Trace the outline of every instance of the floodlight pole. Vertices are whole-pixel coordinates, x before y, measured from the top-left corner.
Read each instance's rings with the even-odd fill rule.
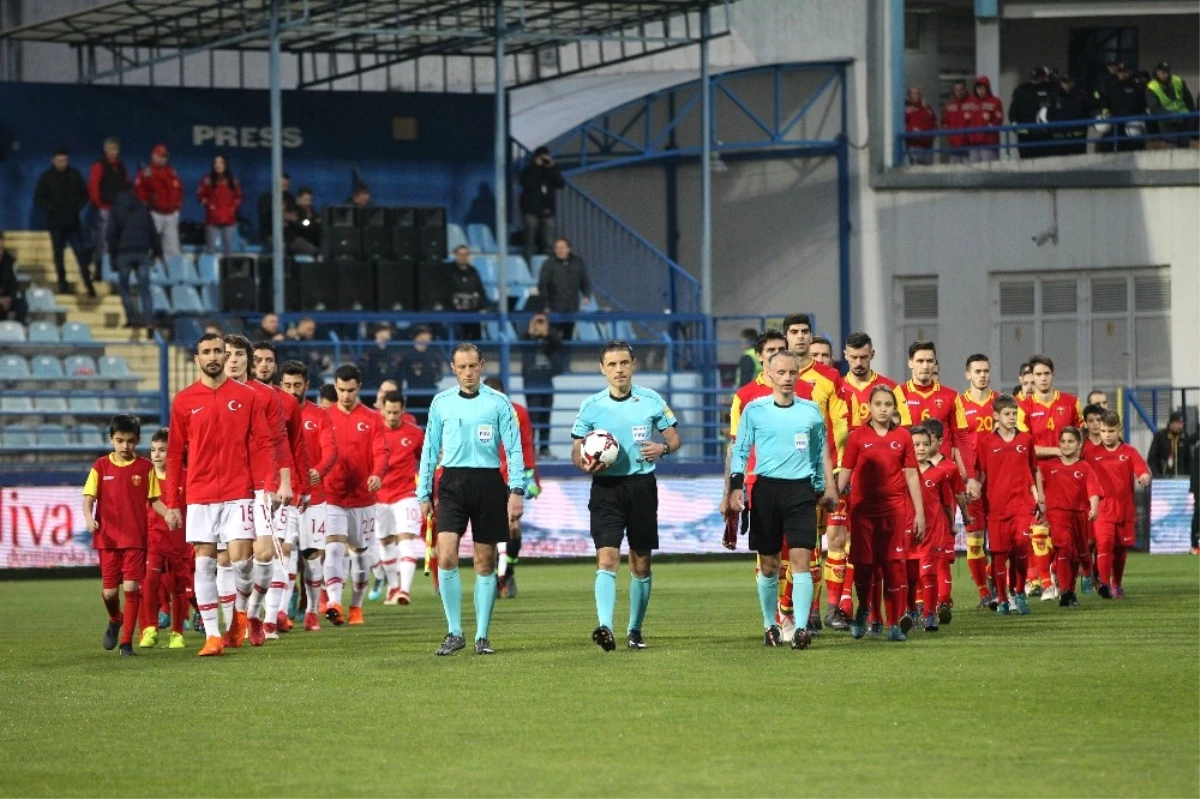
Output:
[[[709,51],[709,41],[711,23],[709,13],[706,8],[700,15],[701,31],[700,45],[701,123],[700,184],[701,192],[700,278],[702,294],[702,313],[709,317],[712,313],[712,217],[711,210],[712,198],[711,183],[712,177],[711,170],[712,118]]]
[[[284,247],[281,186],[282,174],[282,127],[279,7],[280,0],[271,0],[269,30],[269,90],[270,124],[272,133],[271,148],[272,237],[273,297],[273,308],[276,315],[285,313],[284,291]]]
[[[507,268],[508,246],[508,138],[505,70],[505,32],[506,26],[504,0],[495,0],[495,53],[494,84],[495,128],[494,134],[495,236],[498,253],[498,309],[500,317],[500,369],[502,381],[508,386],[509,368],[508,281]]]

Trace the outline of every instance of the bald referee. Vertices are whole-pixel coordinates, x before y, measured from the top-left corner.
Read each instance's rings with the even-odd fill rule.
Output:
[[[484,360],[475,344],[463,343],[454,348],[451,364],[459,386],[437,394],[430,405],[417,489],[422,516],[427,518],[432,508],[432,484],[440,453],[443,473],[438,483],[437,548],[440,591],[449,631],[435,655],[446,656],[466,647],[461,620],[462,587],[458,569],[459,540],[470,523],[474,542],[474,604],[476,615],[475,654],[494,654],[487,635],[496,593],[496,544],[508,539],[510,524],[522,516],[525,479],[523,455],[515,410],[506,396],[480,383]],[[501,444],[507,454],[508,485],[499,473]]]
[[[813,597],[813,580],[808,565],[817,542],[815,510],[819,494],[826,511],[837,507],[837,497],[828,450],[824,416],[816,403],[794,396],[800,365],[799,358],[788,350],[772,354],[764,369],[774,387],[772,395],[752,401],[743,410],[733,449],[730,468],[730,508],[739,513],[745,506],[744,484],[748,457],[752,449],[756,454],[754,501],[751,510],[750,545],[760,556],[757,584],[764,625],[764,646],[777,647],[781,642],[780,630],[775,621],[781,550],[786,539],[793,578],[793,608],[809,608]],[[812,640],[808,631],[799,627],[792,641],[792,649],[806,649]]]

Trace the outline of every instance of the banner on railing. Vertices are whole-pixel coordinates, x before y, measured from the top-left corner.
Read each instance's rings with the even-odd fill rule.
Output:
[[[0,489],[0,569],[96,566],[98,561],[83,520],[81,490],[76,487],[12,487]],[[589,525],[588,497],[591,483],[585,479],[544,479],[540,496],[526,502],[522,558],[590,557],[594,552]],[[716,511],[724,485],[721,477],[658,479],[660,554],[725,554],[721,544],[723,520]],[[1155,481],[1150,508],[1151,553],[1187,552],[1193,503],[1186,480]],[[467,557],[472,553],[470,532],[461,540],[460,555]],[[746,553],[747,541],[739,539],[739,552]],[[962,550],[966,544],[959,530],[958,545]]]

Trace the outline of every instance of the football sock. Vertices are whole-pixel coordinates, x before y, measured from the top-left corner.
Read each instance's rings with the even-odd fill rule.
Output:
[[[1112,585],[1115,587],[1121,587],[1123,582],[1123,576],[1127,560],[1128,550],[1126,547],[1118,545],[1114,550],[1113,554],[1112,567],[1113,572],[1112,577]]]
[[[219,636],[218,615],[218,610],[220,603],[217,584],[218,568],[214,558],[201,556],[196,556],[195,563],[194,592],[197,606],[202,618],[206,637]]]
[[[598,569],[596,573],[594,592],[599,624],[612,630],[616,596],[616,572]],[[775,598],[773,594],[771,602],[773,614]]]
[[[493,608],[495,604],[497,579],[495,573],[487,575],[476,575],[474,589],[474,604],[476,616],[476,630],[475,639],[487,638]]]
[[[920,560],[910,558],[905,561],[907,590],[905,599],[906,605],[906,611],[915,611],[921,587],[923,585],[922,576],[921,564]]]
[[[834,607],[840,603],[845,583],[847,572],[846,556],[842,553],[837,553],[830,551],[825,562],[825,575],[827,603]]]
[[[518,563],[522,542],[522,538],[519,534],[516,538],[510,538],[506,545],[506,549],[505,562],[507,563],[509,573],[515,572],[515,567]]]
[[[946,558],[938,558],[936,564],[938,591],[937,590],[939,604],[952,602],[953,581],[952,576],[951,561]],[[932,612],[932,608],[927,605],[926,612]]]
[[[631,575],[630,592],[631,603],[630,610],[630,618],[627,632],[641,631],[651,593],[652,575],[648,574],[644,577]]]
[[[283,565],[279,560],[274,560],[265,605],[264,622],[269,625],[276,625],[279,611],[283,604],[283,599],[288,581],[288,575]]]
[[[972,579],[977,588],[980,598],[987,598],[990,594],[987,583],[987,558],[984,549],[984,535],[980,533],[967,533],[967,562]]]
[[[383,546],[383,558],[381,562],[384,574],[389,591],[400,587],[399,572],[399,558],[398,547],[396,543],[391,543]]]
[[[188,597],[182,591],[178,591],[172,597],[172,620],[171,631],[182,634],[189,607]]]
[[[462,586],[458,568],[444,570],[439,567],[438,571],[440,587],[440,595],[450,634],[461,636],[462,632],[461,616]]]
[[[305,585],[307,612],[316,613],[319,606],[320,595],[324,582],[324,565],[319,556],[313,559],[305,561]]]
[[[226,629],[232,626],[237,593],[236,588],[236,581],[233,565],[217,565],[215,575],[215,586],[218,593],[219,602]],[[218,631],[218,627],[209,627],[205,620],[206,635]],[[202,602],[199,598],[198,605]]]
[[[161,572],[153,569],[147,569],[144,583],[142,587],[142,594],[146,599],[141,604],[141,615],[140,622],[143,629],[157,627],[157,599],[159,595]]]
[[[246,612],[249,600],[253,592],[253,562],[249,559],[231,563],[236,587],[235,610]]]
[[[1073,559],[1070,554],[1064,549],[1058,549],[1056,553],[1054,564],[1060,591],[1064,592],[1069,591],[1074,589]]]
[[[795,575],[793,587],[792,599],[794,608],[806,608],[811,607],[815,591],[815,588],[811,571],[804,571]]]
[[[768,629],[775,624],[776,605],[778,597],[779,576],[765,577],[760,572],[757,576],[757,589],[763,616],[764,629]]]
[[[385,572],[382,562],[384,558],[382,546],[376,537],[367,553],[367,561],[369,565],[371,575],[373,575],[376,583],[382,583],[385,578]]]
[[[496,575],[500,578],[504,578],[507,572],[508,565],[507,558],[507,547],[505,542],[501,542],[496,545],[497,564]]]
[[[372,550],[361,550],[353,555],[352,562],[352,572],[353,586],[350,607],[362,607],[364,597],[367,589],[373,555]]]
[[[869,621],[874,622],[882,621],[884,611],[883,594],[883,588],[885,571],[883,567],[879,566],[872,567],[871,582],[871,587],[869,601]]]
[[[845,573],[839,605],[842,610],[849,616],[853,616],[853,593],[855,586],[855,578],[856,570],[852,563],[847,562],[845,568]]]
[[[105,606],[106,612],[111,623],[118,623],[122,622],[123,618],[120,601],[120,597],[119,593],[114,593],[111,597],[105,596],[102,592],[102,600]]]
[[[416,539],[402,539],[398,543],[399,566],[398,571],[400,590],[406,594],[410,592],[417,565],[416,550]]]
[[[992,567],[993,579],[995,586],[997,599],[999,603],[1004,603],[1008,601],[1008,575],[1006,563],[1008,559],[1009,553],[1003,552],[993,552],[992,559]]]
[[[887,622],[889,626],[896,626],[907,609],[908,593],[907,575],[908,571],[907,560],[889,560],[885,568],[885,582]]]
[[[274,569],[274,560],[265,562],[254,560],[252,566],[252,591],[246,606],[248,617],[253,618],[260,618],[263,603],[272,585],[272,576]],[[268,621],[274,622],[274,620],[268,617]]]
[[[873,574],[874,570],[872,566],[865,564],[854,571],[854,585],[858,601],[858,611],[865,609],[870,610],[871,602],[871,595],[873,591]]]
[[[347,545],[343,542],[327,543],[326,550],[325,567],[325,587],[329,605],[342,605],[343,590],[346,573],[344,555]]]
[[[1035,525],[1031,530],[1032,561],[1036,575],[1035,579],[1039,579],[1044,589],[1052,586],[1051,573],[1053,560],[1048,527],[1041,525]]]
[[[123,621],[120,639],[120,645],[131,644],[135,628],[137,624],[141,601],[140,590],[136,588],[131,591],[125,591],[125,603],[123,615]]]
[[[1010,558],[1009,580],[1010,592],[1016,594],[1025,594],[1028,579],[1029,559],[1029,553],[1023,548],[1013,548],[1009,554]]]
[[[778,609],[781,614],[793,614],[795,609],[792,603],[792,595],[793,577],[788,559],[787,547],[781,553],[781,561],[778,576],[778,589],[777,593]]]
[[[298,564],[299,558],[299,552],[294,548],[286,557],[285,570],[286,576],[285,581],[285,585],[281,599],[280,609],[286,609],[290,608],[290,604],[297,585]]]
[[[928,560],[920,564],[920,571],[919,575],[922,598],[924,605],[924,613],[929,614],[933,612],[937,602],[938,584],[937,565],[935,560]]]

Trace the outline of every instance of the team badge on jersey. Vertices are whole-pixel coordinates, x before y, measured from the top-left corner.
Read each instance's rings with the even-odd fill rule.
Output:
[[[135,487],[141,486],[142,478],[140,475],[136,474],[132,476],[132,482]]]

